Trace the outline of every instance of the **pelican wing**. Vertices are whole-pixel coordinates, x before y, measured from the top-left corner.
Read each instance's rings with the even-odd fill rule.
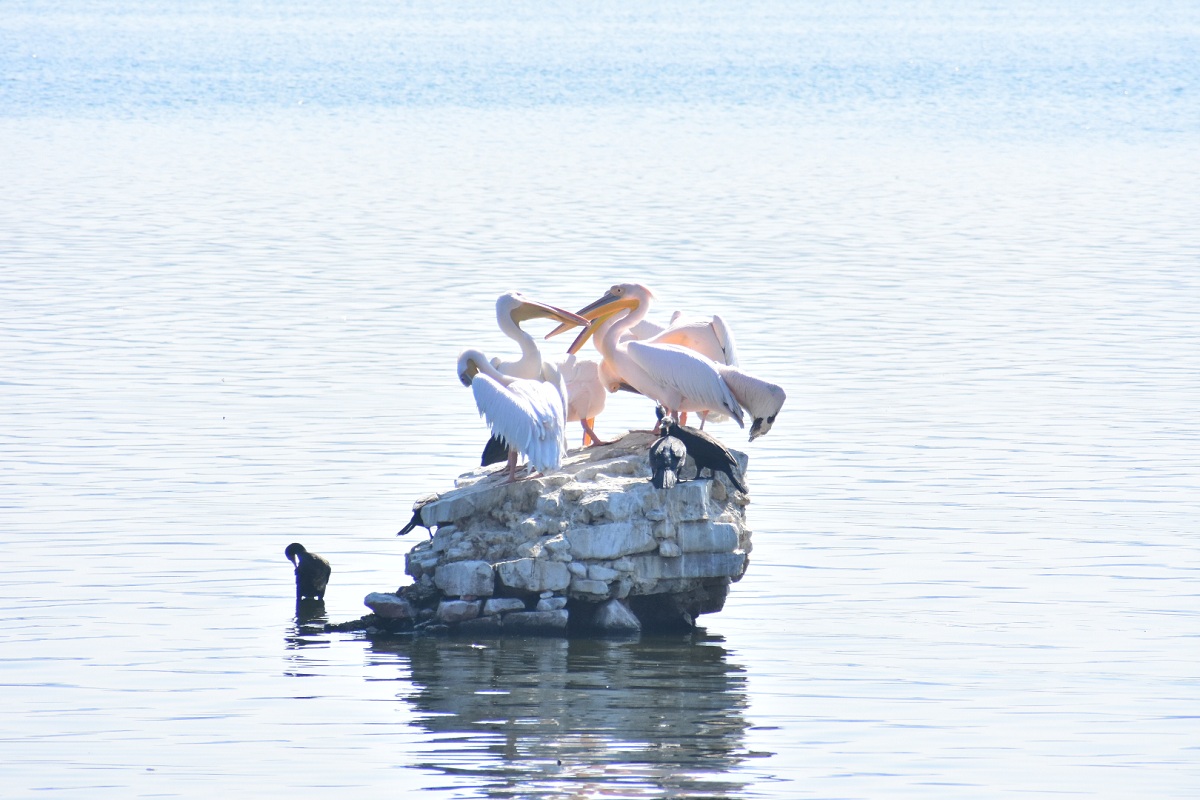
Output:
[[[717,364],[737,366],[737,360],[731,332],[719,316],[714,314],[711,321],[683,321],[677,311],[671,325],[660,333],[644,340],[649,343],[679,345],[699,352]]]
[[[634,341],[626,344],[628,355],[653,378],[672,388],[684,397],[688,403],[716,411],[723,410],[736,420],[740,427],[744,427],[743,415],[740,405],[720,375],[716,364],[702,355],[686,347],[667,344],[652,344]]]
[[[648,340],[663,333],[665,329],[661,326],[648,320],[641,320],[621,337],[624,340]]]
[[[486,395],[494,394],[497,388],[501,389],[506,400],[490,399],[492,412],[480,407],[494,433],[505,438],[541,472],[553,471],[560,467],[565,448],[566,404],[560,381],[514,380],[506,387],[493,380],[492,386],[480,390]],[[512,429],[514,438],[510,438],[501,428]],[[476,393],[477,405],[481,394]]]
[[[725,364],[731,366],[738,366],[738,362],[732,332],[726,325],[723,320],[719,315],[713,314],[711,326],[714,334],[721,349],[725,356]]]
[[[483,372],[474,376],[470,383],[479,413],[483,416],[493,434],[507,441],[512,448],[523,453],[527,452],[536,434],[536,411],[526,398],[510,390],[503,384]]]

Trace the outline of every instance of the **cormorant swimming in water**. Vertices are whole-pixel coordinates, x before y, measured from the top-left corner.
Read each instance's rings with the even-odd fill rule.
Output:
[[[286,557],[295,564],[296,596],[297,601],[307,597],[322,601],[331,573],[331,566],[326,559],[316,554],[310,553],[300,543],[291,543],[285,550]]]
[[[682,441],[664,432],[662,436],[652,444],[649,450],[649,462],[653,472],[650,481],[657,489],[670,489],[678,482],[687,457],[687,449]]]
[[[724,472],[729,478],[734,487],[745,494],[749,492],[738,472],[737,462],[727,448],[708,433],[686,426],[679,425],[669,417],[664,417],[662,421],[661,431],[664,435],[678,439],[683,443],[689,456],[695,461],[697,469],[697,478],[701,477],[703,470],[708,469],[715,478],[716,472]]]

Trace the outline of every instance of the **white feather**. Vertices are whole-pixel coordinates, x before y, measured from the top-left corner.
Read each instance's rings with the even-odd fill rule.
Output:
[[[477,408],[494,435],[504,439],[512,449],[524,456],[536,470],[545,473],[560,469],[565,453],[566,395],[565,385],[556,369],[547,365],[552,377],[548,380],[512,378],[497,371],[479,351],[467,350],[459,357],[459,375],[471,386]],[[471,377],[462,377],[469,374],[465,366],[472,361],[480,371]]]
[[[672,344],[659,344],[622,340],[623,336],[645,318],[652,295],[647,288],[639,284],[620,284],[612,287],[606,295],[581,312],[602,311],[615,305],[621,315],[603,323],[606,329],[596,331],[596,345],[611,368],[626,382],[670,411],[677,411],[685,404],[697,404],[709,409],[725,411],[744,427],[741,408],[719,374],[716,364],[710,359],[686,347]]]
[[[686,347],[702,354],[717,364],[737,366],[738,362],[731,332],[719,315],[713,315],[710,321],[698,320],[687,321],[682,318],[681,313],[677,311],[673,316],[670,325],[664,330],[650,337],[637,337],[646,343],[671,344]]]
[[[701,354],[683,346],[664,344],[651,344],[635,341],[626,343],[627,352],[640,368],[653,377],[659,386],[667,389],[663,399],[653,397],[669,409],[679,411],[691,406],[724,411],[744,427],[741,407],[719,372],[718,365]]]

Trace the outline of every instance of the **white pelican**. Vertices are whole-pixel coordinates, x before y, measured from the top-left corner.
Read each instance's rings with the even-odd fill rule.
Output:
[[[769,432],[786,398],[786,394],[782,387],[747,373],[736,367],[717,364],[718,371],[741,407],[747,412],[752,419],[749,436],[749,442]],[[685,410],[700,411],[702,420],[701,430],[708,419],[718,422],[726,418],[723,414],[706,409],[689,407]]]
[[[495,304],[497,323],[503,333],[518,343],[522,356],[517,361],[504,361],[494,357],[490,363],[502,373],[512,377],[528,379],[544,379],[543,360],[534,337],[521,328],[521,323],[533,319],[542,318],[555,320],[567,326],[587,324],[588,320],[563,309],[534,300],[518,292],[508,292],[498,297]]]
[[[560,308],[533,300],[518,292],[509,292],[498,296],[496,303],[497,322],[502,332],[519,344],[523,356],[515,361],[503,361],[497,358],[491,360],[492,365],[504,375],[528,379],[546,379],[544,362],[534,338],[522,329],[521,323],[532,319],[543,318],[558,320],[564,328],[589,324],[587,319]],[[619,381],[611,370],[598,361],[580,358],[572,354],[554,365],[566,382],[568,402],[567,422],[579,422],[584,432],[583,445],[604,444],[594,432],[595,417],[605,408],[607,394]]]
[[[680,345],[621,340],[621,336],[644,319],[653,296],[649,289],[639,284],[625,283],[612,286],[607,294],[581,310],[580,314],[592,320],[567,351],[573,354],[611,316],[623,311],[596,339],[596,347],[620,378],[642,394],[656,401],[675,416],[683,406],[708,409],[728,414],[744,427],[742,410],[713,361],[697,352]]]
[[[621,335],[621,341],[641,341],[656,343],[681,345],[697,351],[716,363],[734,366],[738,365],[732,334],[720,316],[714,314],[710,320],[691,320],[683,318],[682,313],[678,310],[673,313],[669,324],[665,327],[645,319],[640,320]],[[574,322],[563,322],[545,337],[549,338],[575,326]],[[597,339],[602,334],[596,332]]]
[[[583,446],[609,444],[597,436],[594,429],[595,419],[605,408],[607,394],[617,390],[621,380],[604,361],[580,358],[574,354],[570,354],[556,365],[567,385],[568,397],[567,422],[578,421],[584,431]]]
[[[493,435],[501,438],[509,445],[508,480],[514,481],[518,454],[524,455],[534,470],[544,474],[559,469],[565,452],[566,388],[561,376],[553,366],[545,365],[545,379],[522,379],[505,375],[494,368],[483,353],[473,348],[460,353],[457,367],[460,381],[472,389],[478,410],[488,424]]]
[[[667,328],[643,318],[620,335],[621,341],[642,341],[654,344],[673,344],[687,347],[700,353],[719,365],[737,366],[738,362],[731,332],[720,316],[714,315],[709,319],[685,319],[680,311],[676,310],[673,314]],[[609,374],[604,376],[604,382],[610,392],[620,385],[612,380],[612,371],[605,361],[600,361],[601,368]],[[545,337],[549,338],[574,326],[573,322],[563,322]],[[713,413],[711,418],[718,422],[729,418],[725,415]],[[686,423],[687,409],[681,412],[681,424]],[[602,335],[602,329],[597,329],[594,334],[598,341]],[[569,388],[573,396],[576,390],[568,378]],[[702,415],[701,429],[710,414]]]
[[[720,316],[714,314],[710,320],[691,320],[683,318],[681,311],[675,311],[667,327],[656,333],[635,337],[649,343],[675,344],[687,347],[701,353],[717,364],[732,366],[738,365],[732,334]],[[637,333],[636,327],[632,333]]]

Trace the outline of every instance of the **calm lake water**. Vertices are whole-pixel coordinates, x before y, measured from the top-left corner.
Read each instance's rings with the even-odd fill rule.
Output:
[[[1200,168],[1200,7],[1187,2],[651,3],[178,3],[15,0],[0,8],[0,596],[0,783],[9,798],[259,797],[448,798],[1193,798],[1200,795]],[[461,347],[516,353],[494,325],[494,297],[512,288],[575,309],[624,278],[650,285],[663,320],[675,309],[721,314],[734,329],[744,366],[785,386],[790,399],[772,433],[752,443],[728,426],[714,431],[749,454],[754,550],[748,574],[694,636],[626,641],[371,641],[322,629],[364,615],[363,595],[405,584],[400,528],[418,496],[444,488],[476,463],[486,432],[452,367]],[[297,619],[284,547],[295,540],[330,558],[335,568],[323,615]],[[618,395],[597,426],[607,436],[653,420],[647,402]]]

